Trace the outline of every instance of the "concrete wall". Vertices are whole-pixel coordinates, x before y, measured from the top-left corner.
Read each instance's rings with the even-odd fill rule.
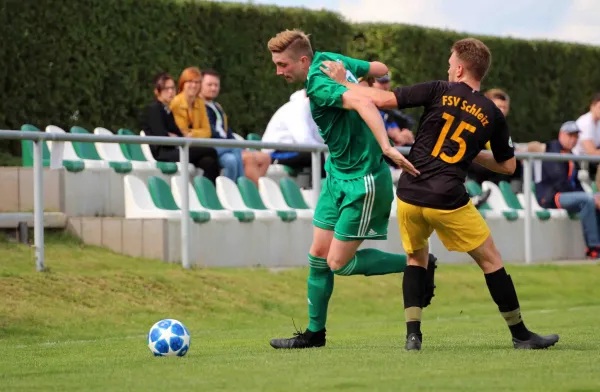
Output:
[[[44,211],[62,212],[71,217],[95,216],[116,217],[125,217],[123,174],[116,173],[112,170],[96,170],[90,169],[77,173],[72,173],[62,169],[52,169],[44,168]],[[0,167],[0,212],[22,212],[33,211],[33,168],[13,167]],[[159,170],[135,173],[144,179],[152,175],[158,176],[168,181],[169,177],[163,175]]]
[[[288,223],[279,221],[242,223],[235,221],[214,221],[203,224],[192,223],[190,235],[191,245],[190,253],[192,265],[203,267],[233,267],[256,266],[278,267],[307,265],[307,256],[312,238],[312,228],[310,220],[299,220]],[[178,263],[181,259],[180,222],[175,220],[153,219],[95,218],[70,218],[67,228],[88,244],[106,247],[116,252],[136,257],[143,257]],[[566,219],[542,222],[534,219],[533,251],[534,261],[542,262],[556,260],[583,259],[585,249],[580,222]],[[505,262],[520,262],[524,261],[523,220],[511,222],[501,219],[487,221]],[[374,247],[388,252],[403,253],[395,217],[389,223],[389,239],[385,241],[366,241],[362,247]],[[431,242],[431,249],[441,263],[457,263],[472,262],[468,255],[456,252],[448,252],[434,233]]]
[[[539,262],[557,260],[578,260],[585,259],[585,245],[580,221],[565,219],[554,219],[542,222],[535,217],[532,221],[532,252],[533,260]],[[524,230],[524,220],[508,221],[504,219],[487,219],[486,221],[491,230],[494,241],[500,252],[505,262],[523,262],[525,255]],[[387,241],[366,241],[362,247],[374,247],[389,252],[404,253],[400,239],[396,216],[389,221]],[[473,262],[468,254],[447,251],[434,231],[430,241],[430,251],[436,255],[442,263],[458,263]]]

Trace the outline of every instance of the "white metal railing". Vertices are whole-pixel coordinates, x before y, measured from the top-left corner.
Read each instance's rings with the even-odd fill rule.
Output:
[[[251,148],[263,148],[312,153],[312,168],[311,172],[314,198],[320,194],[321,174],[321,153],[328,150],[327,145],[289,144],[241,140],[161,137],[147,136],[79,134],[66,133],[62,134],[42,132],[28,132],[12,130],[0,130],[0,139],[21,140],[33,141],[34,159],[34,242],[36,258],[36,266],[38,271],[44,271],[43,188],[43,142],[47,141],[58,142],[75,142],[141,144],[145,144],[175,146],[180,148],[181,179],[186,182],[189,178],[188,166],[189,158],[189,147],[199,146],[210,147]],[[518,160],[523,160],[523,176],[525,203],[524,232],[525,251],[524,258],[526,263],[532,263],[532,212],[531,197],[532,165],[533,161],[574,161],[600,163],[600,156],[578,156],[569,154],[551,153],[536,153],[522,152],[516,154]],[[182,203],[181,207],[182,217],[181,234],[182,258],[182,264],[184,268],[190,268],[189,251],[189,235],[190,225],[189,204],[189,192],[182,192]],[[399,151],[406,154],[410,151],[410,147],[398,147]]]

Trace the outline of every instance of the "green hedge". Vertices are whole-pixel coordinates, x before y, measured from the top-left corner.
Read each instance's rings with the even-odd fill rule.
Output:
[[[113,130],[123,127],[138,130],[139,110],[152,100],[151,78],[156,72],[167,70],[177,79],[182,69],[188,66],[215,68],[223,74],[221,102],[230,115],[232,125],[238,133],[262,132],[272,114],[297,86],[290,86],[276,75],[265,42],[281,29],[298,27],[310,33],[315,50],[340,51],[362,58],[379,59],[390,66],[395,84],[405,84],[446,77],[448,49],[463,34],[403,25],[348,24],[335,13],[320,11],[197,1],[160,0],[6,0],[0,4],[0,53],[3,65],[0,69],[0,128],[17,129],[25,122],[42,127],[53,123],[67,129],[74,124],[90,129],[99,125]],[[558,43],[548,43],[484,37],[493,52],[494,63],[484,88],[499,87],[506,89],[513,101],[509,120],[516,140],[549,139],[562,121],[573,118],[586,111],[591,96],[600,86],[600,48]],[[365,49],[352,44],[352,37],[360,31],[367,37]],[[0,150],[18,154],[18,144],[2,142]]]
[[[511,98],[511,111],[507,117],[515,141],[548,140],[555,137],[560,126],[564,121],[571,120],[588,111],[592,96],[600,90],[600,47],[541,41],[530,41],[484,36],[475,36],[487,44],[492,52],[492,66],[482,86],[482,90],[498,87],[504,89]],[[383,61],[391,68],[393,85],[411,84],[433,79],[447,80],[448,60],[452,43],[468,35],[458,33],[405,25],[364,24],[354,26],[365,35],[364,48],[359,45],[352,45],[352,55],[366,59]],[[419,111],[412,110],[411,114],[418,116]]]
[[[139,111],[153,99],[151,80],[157,72],[167,70],[176,80],[184,67],[214,68],[222,73],[222,94],[219,99],[230,116],[234,129],[242,134],[263,131],[273,112],[287,100],[295,88],[276,75],[266,43],[276,33],[286,28],[298,27],[310,32],[316,49],[343,51],[352,34],[351,27],[332,12],[308,12],[302,9],[295,9],[210,2],[153,0],[6,0],[1,4],[0,18],[0,31],[4,60],[0,72],[4,73],[0,79],[3,98],[0,102],[0,128],[18,129],[23,123],[31,123],[41,128],[53,123],[66,129],[75,124],[91,130],[97,125],[115,130],[122,127],[138,130]]]

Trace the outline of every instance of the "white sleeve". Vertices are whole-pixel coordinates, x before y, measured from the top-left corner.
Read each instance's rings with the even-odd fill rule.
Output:
[[[594,126],[591,116],[587,115],[583,115],[575,122],[579,128],[581,132],[580,137],[579,135],[579,140],[591,140],[595,141]]]
[[[318,144],[321,143],[314,139],[313,134],[312,126],[316,126],[313,121],[308,106],[301,101],[297,101],[290,109],[286,118],[287,127],[293,138],[296,143],[307,144]],[[308,114],[306,110],[308,107]]]

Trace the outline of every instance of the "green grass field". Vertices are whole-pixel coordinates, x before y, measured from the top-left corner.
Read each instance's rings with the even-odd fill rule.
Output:
[[[508,266],[518,290],[526,324],[539,333],[560,333],[561,340],[556,347],[545,351],[528,352],[512,350],[508,331],[489,296],[482,275],[475,266],[441,266],[438,270],[438,291],[431,307],[424,312],[424,351],[409,354],[402,349],[404,332],[400,275],[367,278],[359,277],[336,278],[336,287],[330,306],[327,348],[298,351],[275,351],[267,344],[271,337],[286,337],[293,332],[292,317],[298,327],[306,327],[305,268],[275,272],[264,269],[219,269],[186,271],[175,265],[125,257],[97,248],[84,246],[63,235],[48,235],[46,253],[48,273],[35,273],[32,248],[0,241],[0,391],[149,391],[161,389],[205,391],[526,391],[600,391],[599,361],[600,347],[600,265]],[[185,358],[154,358],[146,346],[146,335],[151,325],[162,318],[175,318],[185,323],[192,335],[191,349]]]

